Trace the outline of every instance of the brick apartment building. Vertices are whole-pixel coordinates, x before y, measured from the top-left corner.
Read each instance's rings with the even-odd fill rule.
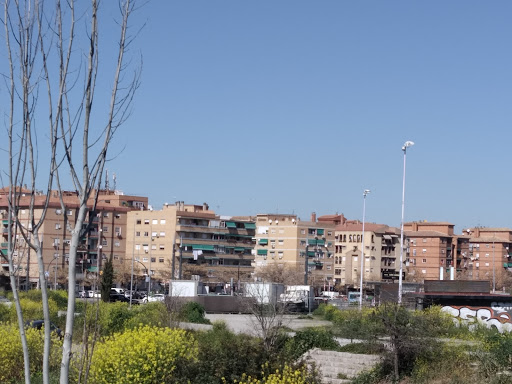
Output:
[[[98,270],[102,265],[104,259],[111,258],[114,263],[114,268],[118,268],[121,260],[125,257],[126,247],[125,235],[126,231],[127,213],[132,210],[146,209],[148,201],[147,197],[125,195],[119,191],[111,191],[101,190],[99,194],[96,208],[93,212],[93,199],[88,202],[89,211],[86,218],[87,228],[85,235],[80,241],[76,263],[77,279],[78,283],[83,286],[90,286],[97,282]],[[75,192],[62,192],[62,199],[65,209],[63,209],[58,191],[52,191],[50,196],[47,213],[39,232],[42,240],[42,253],[45,272],[49,284],[64,283],[66,278],[69,259],[69,252],[71,236],[67,228],[69,223],[74,223],[79,206],[78,198]],[[24,285],[26,281],[30,287],[37,287],[39,283],[39,269],[35,254],[18,233],[15,242],[13,259],[16,267],[17,280]],[[8,230],[9,226],[7,196],[8,191],[5,189],[0,192],[0,215],[2,219],[2,238],[0,249],[3,255],[7,255],[8,243]],[[29,222],[30,192],[21,190],[18,209],[21,224],[28,228]],[[36,223],[41,217],[46,199],[44,194],[39,194],[34,197],[34,216]],[[8,266],[6,258],[2,258],[1,271],[4,275],[8,274]]]

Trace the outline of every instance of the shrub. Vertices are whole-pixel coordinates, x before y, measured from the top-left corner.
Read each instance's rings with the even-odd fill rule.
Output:
[[[183,361],[193,360],[197,354],[197,343],[191,335],[184,330],[144,326],[121,333],[117,333],[111,338],[102,343],[97,344],[92,360],[90,375],[91,382],[98,383],[115,383],[122,384],[135,383],[145,384],[170,382],[173,378],[173,373],[178,365]]]
[[[0,348],[0,360],[2,364],[0,371],[0,382],[5,383],[23,379],[24,373],[23,366],[24,366],[22,345],[18,327],[16,323],[7,324],[3,323],[0,326],[0,340],[2,340],[2,348]],[[42,370],[44,339],[43,330],[38,330],[28,327],[25,331],[29,351],[31,375]],[[58,368],[60,363],[61,355],[61,342],[56,334],[52,334],[51,338],[50,361],[50,370]]]
[[[260,372],[261,366],[266,360],[266,356],[262,343],[260,339],[243,334],[234,334],[229,330],[224,322],[214,322],[212,330],[205,332],[197,332],[196,337],[199,349],[198,356],[198,361],[190,367],[184,367],[183,380],[180,382],[186,382],[189,378],[193,384],[217,384],[224,378],[229,382],[242,379],[243,374],[256,375]]]
[[[132,307],[133,316],[129,319],[125,325],[125,329],[135,329],[141,325],[145,325],[163,327],[168,325],[170,321],[170,318],[166,308],[165,304],[161,302],[152,302],[146,304],[135,307]]]
[[[238,384],[308,384],[316,383],[317,379],[310,374],[305,367],[297,369],[293,368],[286,364],[282,369],[278,369],[274,372],[264,376],[262,379],[260,379],[250,376],[244,376],[241,381],[235,382]]]
[[[363,342],[365,343],[353,343],[347,344],[339,348],[339,352],[345,352],[357,354],[381,354],[387,351],[384,345],[379,343]]]
[[[41,304],[41,300],[35,301],[30,298],[20,298],[20,304],[23,314],[24,321],[28,321],[37,320],[43,319],[43,309]],[[58,308],[56,302],[52,299],[49,298],[48,303],[49,304],[50,320],[55,323],[57,322],[58,318]],[[16,307],[15,307],[14,302],[9,309],[9,320],[14,323],[18,322],[17,321]]]
[[[204,307],[200,304],[196,302],[187,302],[181,309],[180,313],[180,317],[183,321],[193,323],[210,324],[209,320],[205,318],[205,312]]]
[[[285,349],[285,353],[288,358],[294,360],[303,355],[304,353],[313,348],[318,348],[326,350],[337,350],[341,347],[334,338],[332,332],[323,328],[310,328],[304,330],[298,331],[293,338],[291,338],[286,342]]]

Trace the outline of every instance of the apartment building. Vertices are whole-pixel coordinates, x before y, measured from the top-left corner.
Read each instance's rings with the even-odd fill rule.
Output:
[[[92,198],[87,204],[89,209],[84,226],[84,235],[80,240],[76,262],[77,280],[80,285],[90,286],[97,283],[99,271],[105,259],[109,258],[113,260],[115,269],[123,261],[126,248],[125,238],[127,213],[132,210],[139,210],[147,207],[147,197],[125,195],[119,191],[111,191],[101,190],[95,208]],[[62,192],[63,210],[60,196],[58,191],[52,191],[50,195],[47,212],[39,232],[42,243],[43,262],[48,283],[55,284],[65,284],[67,273],[71,235],[68,229],[69,224],[74,225],[79,207],[78,197],[75,192]],[[19,231],[16,237],[13,259],[16,266],[17,279],[23,282],[28,281],[29,286],[39,286],[39,267],[33,250],[29,248]],[[0,194],[0,215],[2,219],[2,240],[0,248],[1,253],[6,255],[8,247],[8,230],[9,222],[7,212],[7,190],[3,190]],[[30,191],[21,191],[19,202],[19,216],[21,224],[26,227],[30,226],[29,221]],[[34,218],[37,223],[41,217],[45,206],[46,196],[38,193],[34,198]],[[2,258],[2,273],[8,273],[8,265],[6,260]]]
[[[202,205],[186,204],[180,201],[173,204],[165,204],[162,209],[128,213],[128,227],[130,231],[128,235],[127,249],[143,274],[149,270],[154,280],[163,282],[173,277],[189,278],[194,275],[199,276],[205,282],[248,281],[253,271],[252,263],[253,239],[256,227],[254,220],[249,217],[220,216],[210,209],[206,203]]]
[[[443,277],[448,276],[444,273],[450,273],[450,267],[456,266],[457,260],[454,263],[454,255],[460,256],[459,260],[462,262],[462,247],[458,245],[466,242],[463,236],[459,237],[454,235],[454,225],[446,222],[432,222],[420,221],[414,222],[404,223],[404,232],[406,239],[404,257],[406,261],[406,273],[409,280],[420,282],[426,279],[439,279],[441,274],[441,268],[443,271]]]
[[[296,269],[305,271],[307,266],[310,284],[317,285],[332,284],[334,271],[334,231],[335,225],[329,216],[326,220],[317,220],[316,214],[312,213],[310,221],[302,221],[294,214],[257,214],[256,219],[255,269],[269,265],[286,266]]]
[[[469,228],[462,231],[464,236],[469,239],[469,245],[467,253],[467,257],[463,259],[465,268],[467,271],[466,278],[477,280],[487,280],[493,282],[493,288],[501,289],[505,286],[509,286],[511,281],[512,263],[512,255],[511,251],[512,241],[512,229],[506,228],[480,228]]]
[[[397,260],[400,252],[400,230],[383,224],[365,223],[364,230],[364,245],[363,241],[363,226],[361,221],[348,221],[344,219],[335,227],[335,268],[334,277],[336,285],[347,286],[359,286],[361,274],[361,257],[364,257],[363,264],[363,282],[370,282],[392,280],[398,279],[399,267]]]

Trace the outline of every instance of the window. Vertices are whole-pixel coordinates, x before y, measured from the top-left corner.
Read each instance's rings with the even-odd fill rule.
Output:
[[[108,244],[108,243],[107,239],[102,239],[102,245],[107,246]]]
[[[328,231],[327,234],[328,236],[332,236],[332,231]]]
[[[152,245],[151,249],[154,250],[158,249],[157,248],[156,244],[152,244]]]
[[[416,256],[417,252],[416,249],[413,249],[413,256]]]
[[[154,225],[158,224],[158,220],[157,219],[153,219],[152,222],[153,226]]]
[[[159,246],[160,251],[161,250],[164,250],[165,248],[165,247],[163,244]]]
[[[62,210],[60,209],[56,209],[55,212],[57,215],[61,215],[62,214]]]
[[[165,225],[166,224],[166,220],[165,219],[161,219],[160,222],[161,225]]]
[[[151,262],[153,262],[151,263],[156,262],[156,258],[155,257],[151,257]]]
[[[159,263],[164,263],[164,258],[162,257],[160,258],[159,259]]]
[[[279,240],[278,244],[281,246],[285,245],[284,244],[284,240]]]
[[[153,237],[157,237],[158,236],[157,232],[152,232],[151,236]]]
[[[269,252],[272,259],[276,258],[275,257],[275,251],[271,251]]]
[[[136,233],[136,237],[140,237],[140,231],[137,231]]]
[[[109,213],[107,212],[103,212],[103,216],[104,218],[108,218],[109,217]]]
[[[136,250],[140,250],[140,244],[136,244],[135,247]]]
[[[55,225],[55,229],[61,229],[61,224],[60,223],[56,223]]]
[[[424,238],[422,239],[423,243],[426,243],[428,241],[426,240],[428,239]]]
[[[306,246],[306,241],[305,240],[301,240],[300,242],[300,246]]]
[[[73,214],[72,210],[67,210],[66,214],[69,216],[72,216],[72,212]]]
[[[278,254],[279,259],[282,259],[284,254],[283,253],[282,251],[279,251]]]
[[[425,259],[422,259],[422,263],[427,263],[427,259],[423,258]]]
[[[326,270],[331,270],[331,266],[329,265],[328,264],[326,268],[328,269]]]
[[[150,221],[148,220],[150,219],[145,219],[144,222],[145,226],[147,223],[148,225]]]
[[[165,232],[160,232],[160,237],[165,237]]]
[[[143,262],[148,262],[148,258],[147,257],[143,257]]]
[[[422,270],[422,273],[425,274],[428,272],[426,270]]]
[[[279,229],[279,234],[284,234],[284,229]]]
[[[121,227],[115,227],[115,231],[116,235],[121,235]]]
[[[485,263],[485,267],[486,265],[488,268],[489,264],[490,263]]]
[[[301,229],[301,234],[305,235],[304,234],[306,233],[305,229]]]
[[[444,263],[444,259],[441,259],[440,262],[441,265],[445,264]]]
[[[144,236],[147,237],[149,236],[149,232],[144,232]]]
[[[119,241],[115,241],[114,244],[115,247],[120,247],[120,242]]]
[[[490,245],[488,244],[486,244],[486,248],[489,248]]]
[[[487,253],[486,252],[485,257],[489,257],[489,254]]]
[[[102,226],[102,231],[104,232],[108,232],[108,228],[109,230],[108,226],[104,226],[103,228]]]
[[[139,219],[137,220],[136,221],[137,226],[138,225],[142,224],[141,220]]]
[[[118,213],[116,213],[115,216],[116,219],[120,219],[121,215]]]
[[[119,256],[117,255],[115,255],[113,256],[114,260],[119,260]]]
[[[276,232],[276,230],[275,229],[271,229],[271,234],[275,234]]]
[[[427,251],[427,249],[423,249],[422,252],[422,253],[426,253]]]

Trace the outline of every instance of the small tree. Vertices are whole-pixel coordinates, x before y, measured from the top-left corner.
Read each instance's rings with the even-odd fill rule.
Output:
[[[105,302],[110,302],[110,292],[113,282],[114,276],[114,272],[112,260],[110,258],[106,260],[104,265],[101,277],[101,299]]]

